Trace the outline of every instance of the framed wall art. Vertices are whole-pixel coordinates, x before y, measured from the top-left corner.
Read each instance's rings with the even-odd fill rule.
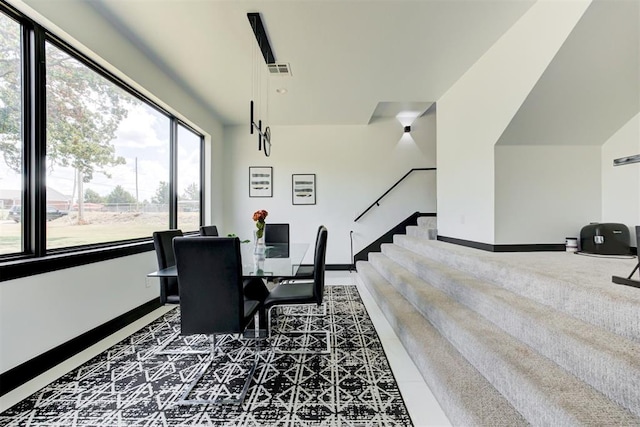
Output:
[[[272,186],[273,178],[273,167],[249,167],[249,197],[273,197],[273,190]]]
[[[292,174],[292,205],[316,205],[316,174]]]

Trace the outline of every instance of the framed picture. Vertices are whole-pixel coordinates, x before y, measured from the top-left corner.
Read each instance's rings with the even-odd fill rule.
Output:
[[[272,179],[273,171],[273,167],[249,167],[249,197],[273,197]]]
[[[316,205],[316,174],[292,174],[292,205]]]

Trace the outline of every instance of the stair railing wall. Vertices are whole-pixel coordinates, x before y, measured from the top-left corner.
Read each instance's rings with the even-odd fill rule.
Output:
[[[375,201],[359,215],[353,220],[356,222],[360,219],[375,206],[380,206],[379,202],[397,186],[411,174],[415,171],[435,171],[437,168],[413,168],[410,170],[395,183],[387,190]]]

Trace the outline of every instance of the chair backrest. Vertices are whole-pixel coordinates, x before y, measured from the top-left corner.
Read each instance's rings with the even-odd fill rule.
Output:
[[[153,240],[157,258],[158,268],[163,269],[176,265],[172,243],[173,237],[183,237],[183,232],[179,229],[152,232],[153,234]],[[167,302],[167,295],[178,295],[178,284],[176,278],[160,278],[161,286],[161,294],[160,298],[162,303]]]
[[[289,244],[289,224],[287,223],[277,224],[279,223],[265,223],[265,243],[268,247],[271,244]]]
[[[181,321],[181,332],[185,335],[192,334],[241,333],[246,325],[244,317],[244,302],[240,242],[238,238],[206,236],[195,239],[184,237],[174,238],[173,245],[176,257],[180,295]]]
[[[322,225],[321,224],[318,228],[316,236],[314,251],[314,266],[315,264],[315,259],[317,255],[318,251],[318,244],[322,230],[324,229],[326,232],[326,227]],[[325,238],[326,240],[326,235]]]
[[[314,256],[314,270],[313,274],[314,288],[314,297],[318,305],[322,304],[324,292],[324,282],[326,266],[326,251],[328,232],[325,226],[321,225],[318,231]]]
[[[201,226],[200,229],[200,235],[203,236],[219,236],[217,226],[213,225],[208,225],[210,226]]]
[[[319,239],[321,233],[324,227],[325,231],[326,229],[327,228],[322,225],[321,224],[318,228],[316,236],[315,245],[316,243],[316,248],[313,250],[317,249],[317,243]],[[315,256],[315,251],[314,253],[314,258]],[[315,261],[315,258],[314,259]]]

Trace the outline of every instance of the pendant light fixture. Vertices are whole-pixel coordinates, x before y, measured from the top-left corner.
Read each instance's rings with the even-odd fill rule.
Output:
[[[258,46],[267,65],[271,64],[275,64],[275,58],[259,13],[246,13],[255,36]],[[271,132],[269,126],[265,126],[264,131],[262,127],[262,120],[260,119],[256,122],[254,115],[254,100],[252,99],[250,103],[250,132],[253,136],[255,130],[258,134],[258,150],[264,152],[265,156],[269,157],[271,149]],[[253,55],[255,77],[252,82],[252,93],[255,84],[258,88],[259,93],[261,84],[259,61],[256,54]],[[267,112],[268,110],[268,89],[267,91]]]

